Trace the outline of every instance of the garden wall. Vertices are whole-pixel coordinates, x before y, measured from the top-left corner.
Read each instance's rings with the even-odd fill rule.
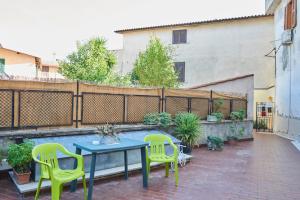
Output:
[[[198,142],[199,145],[204,144],[206,144],[207,136],[217,136],[221,138],[225,141],[227,140],[227,136],[228,136],[232,135],[231,130],[231,126],[235,123],[229,120],[225,120],[225,121],[219,123],[215,122],[211,122],[203,121],[201,122],[202,128],[202,135]],[[253,137],[253,121],[251,120],[246,120],[237,122],[237,129],[244,128],[244,132],[242,136],[239,138],[242,140],[252,139]]]

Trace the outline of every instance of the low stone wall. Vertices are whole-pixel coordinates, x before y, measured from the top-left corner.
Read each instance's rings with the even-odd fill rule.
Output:
[[[211,122],[203,121],[201,122],[203,134],[202,135],[199,139],[198,143],[199,145],[204,144],[206,144],[207,136],[217,136],[221,138],[225,141],[227,140],[227,136],[231,135],[231,131],[230,126],[234,124],[233,123],[231,120],[226,120],[224,121],[219,123],[215,122]],[[243,121],[237,122],[237,127],[240,128],[244,128],[244,132],[242,137],[241,135],[241,139],[252,139],[253,137],[253,121],[251,120],[245,120]]]

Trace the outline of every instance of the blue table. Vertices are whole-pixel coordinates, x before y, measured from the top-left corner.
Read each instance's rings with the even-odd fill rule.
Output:
[[[125,138],[120,138],[120,142],[116,144],[100,144],[96,145],[92,144],[92,141],[86,142],[88,141],[82,142],[77,142],[73,144],[76,148],[76,154],[81,154],[82,150],[90,152],[92,155],[92,161],[91,165],[89,183],[88,196],[88,200],[92,200],[93,186],[95,169],[96,159],[96,155],[99,154],[115,152],[122,151],[124,152],[124,163],[125,179],[129,178],[128,177],[128,165],[127,150],[137,149],[141,149],[142,172],[143,176],[143,188],[147,188],[148,184],[147,180],[146,163],[146,147],[149,144],[142,141],[141,141]],[[73,180],[71,187],[71,191],[73,192],[76,190],[77,180],[75,180],[74,182]],[[76,160],[73,167],[76,168],[77,166]]]

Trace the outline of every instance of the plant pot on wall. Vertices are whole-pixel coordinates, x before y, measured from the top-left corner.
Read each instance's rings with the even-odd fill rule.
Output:
[[[29,183],[30,179],[31,172],[30,171],[26,173],[18,173],[13,169],[14,174],[16,178],[18,184],[24,184]]]

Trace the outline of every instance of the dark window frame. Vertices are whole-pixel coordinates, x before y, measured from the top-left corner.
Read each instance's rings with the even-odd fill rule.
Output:
[[[187,43],[187,29],[182,29],[178,30],[173,30],[172,33],[172,43],[175,44],[183,44]]]
[[[49,66],[42,66],[42,72],[49,72]]]
[[[185,82],[185,62],[174,62],[174,68],[175,70],[178,74],[178,78],[179,82]]]

